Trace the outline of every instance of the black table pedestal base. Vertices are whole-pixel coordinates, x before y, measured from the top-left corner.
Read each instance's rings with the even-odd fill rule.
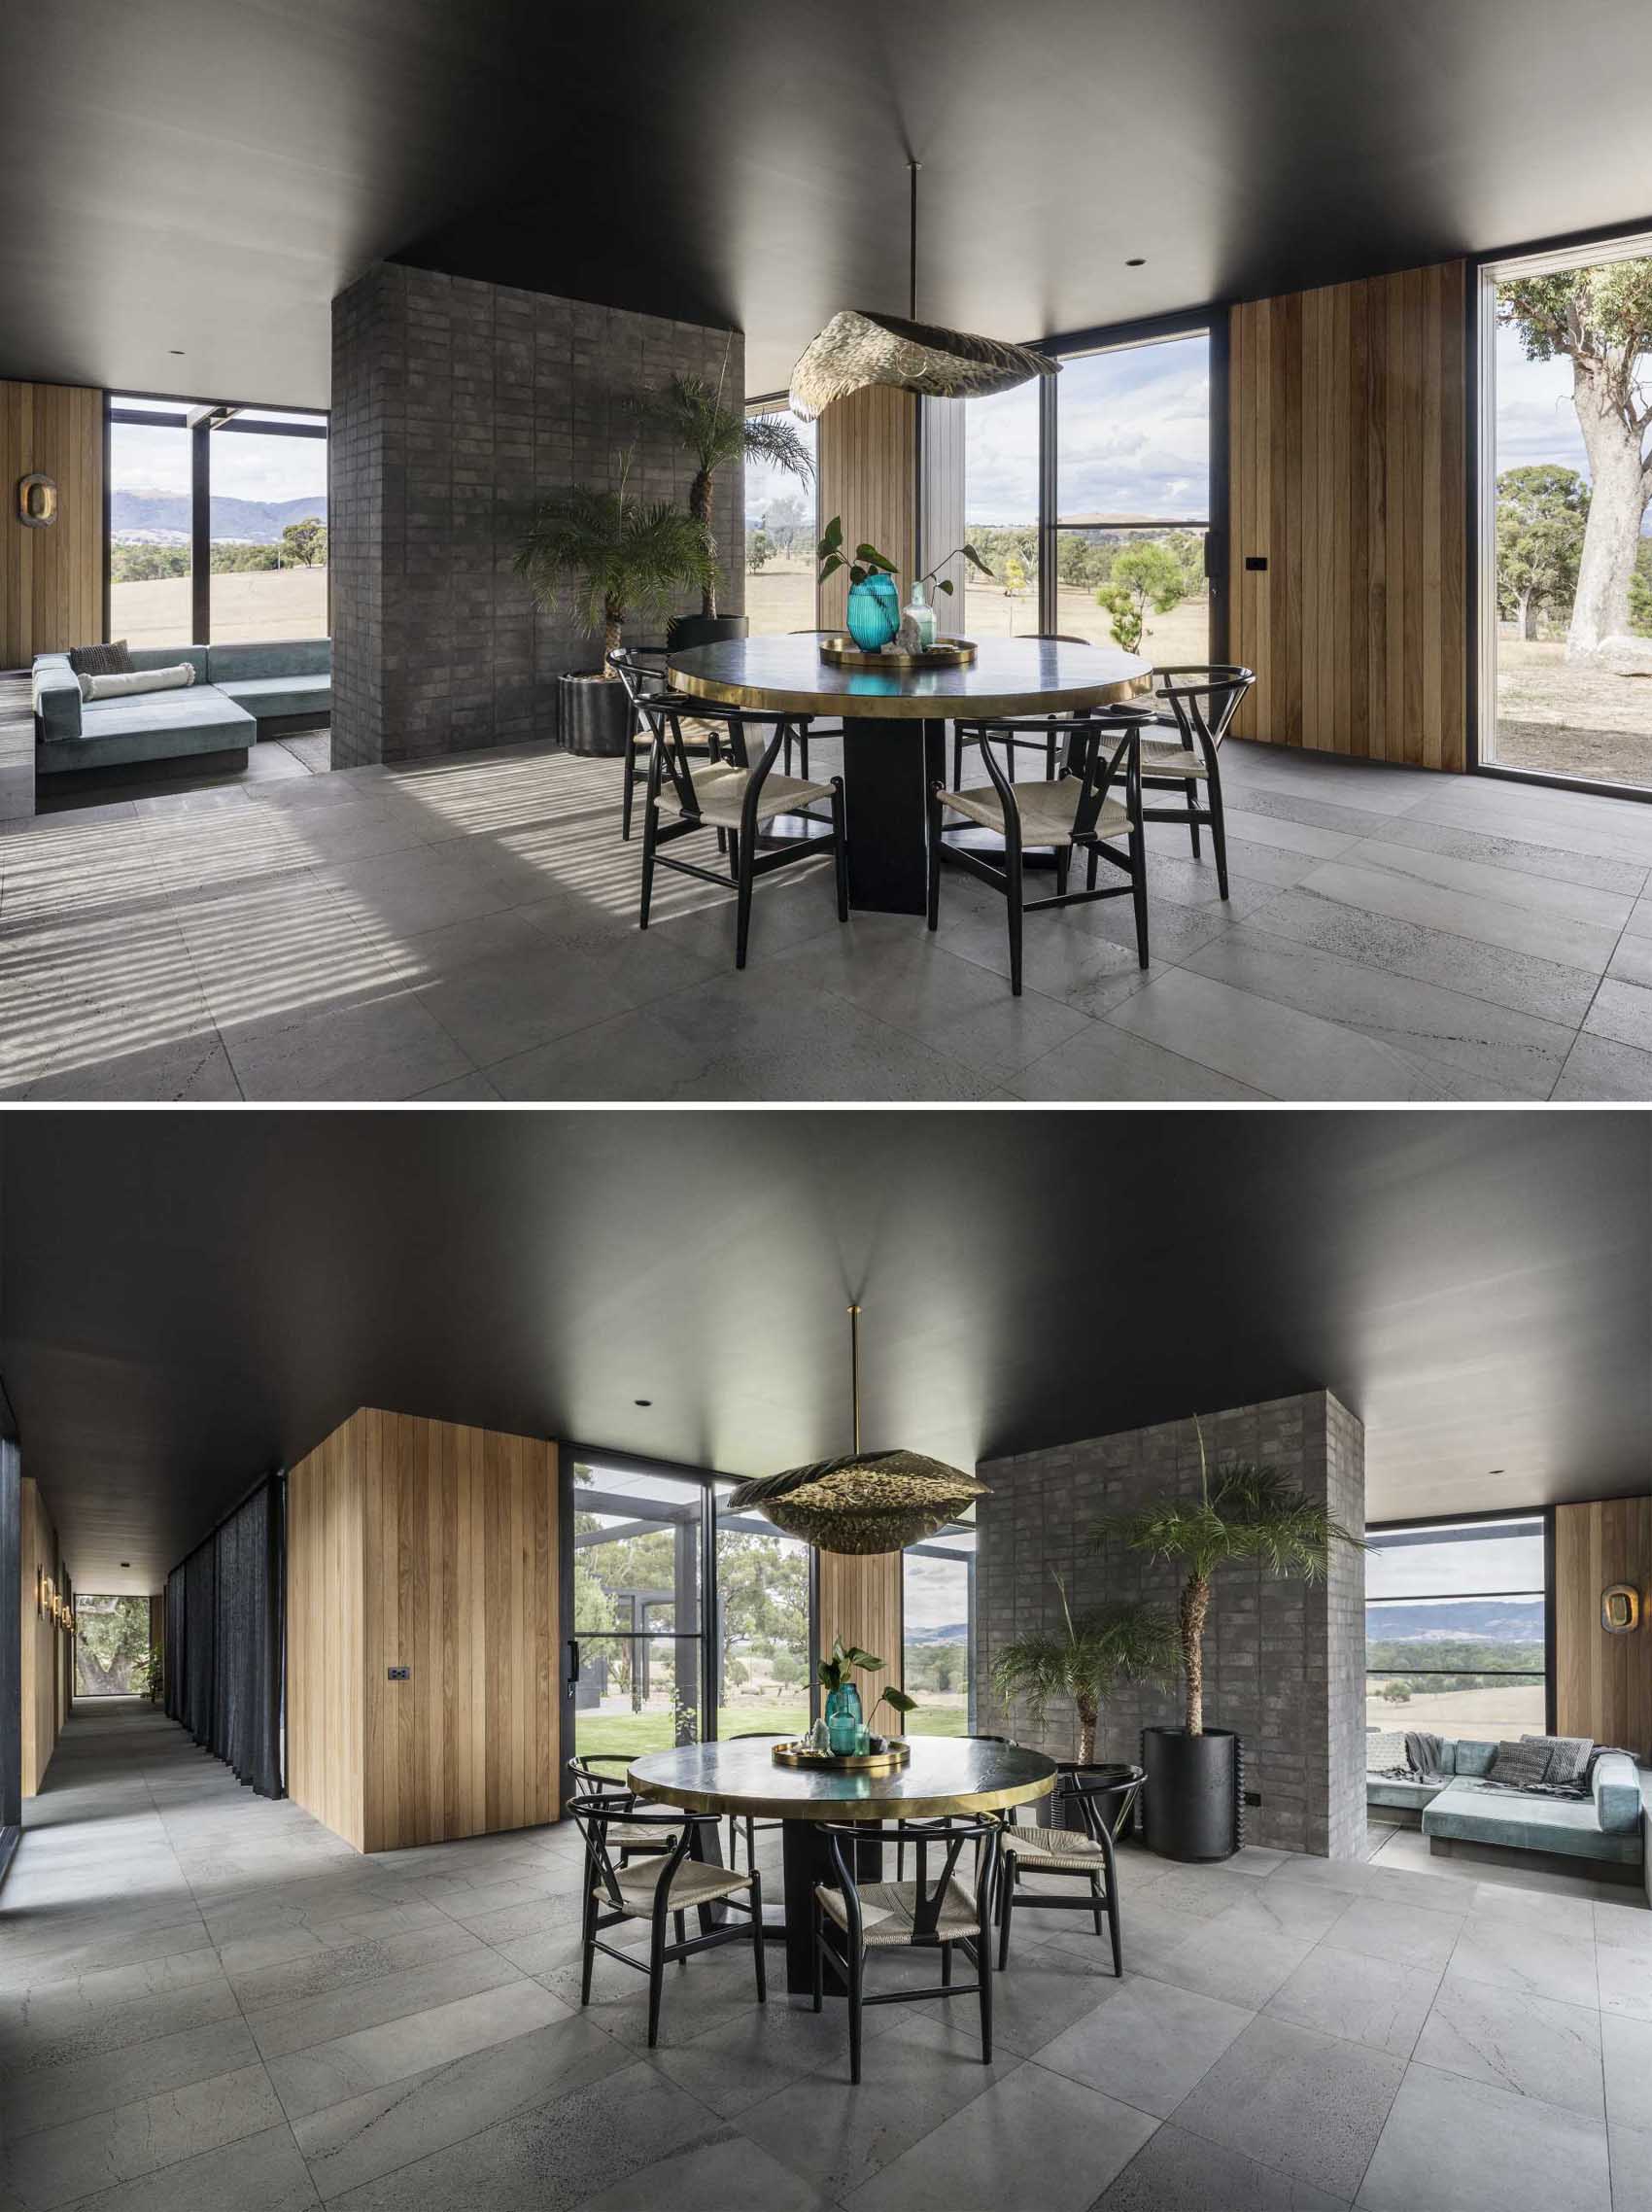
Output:
[[[828,1840],[818,1823],[786,1820],[782,1826],[787,1987],[791,1994],[809,1996],[812,1989],[812,1903],[816,1884],[838,1886]],[[853,1869],[857,1884],[881,1880],[882,1849],[879,1844],[855,1844]],[[827,1959],[823,1971],[823,1987],[826,1994],[846,1994],[844,1981]]]
[[[927,800],[931,782],[945,779],[946,724],[939,720],[865,720],[844,716],[843,738],[850,904],[856,910],[923,916],[927,911]]]

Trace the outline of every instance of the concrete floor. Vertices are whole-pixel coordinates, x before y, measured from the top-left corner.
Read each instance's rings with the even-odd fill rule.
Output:
[[[1102,1946],[1074,1915],[1018,1915],[1010,1970],[995,1982],[999,2051],[983,2069],[969,2016],[932,2003],[874,2011],[863,2087],[849,2089],[842,2006],[815,2017],[776,1993],[759,2010],[743,1945],[694,1958],[668,1980],[662,2048],[647,2054],[642,1979],[600,1961],[593,2006],[577,2006],[578,1840],[559,1827],[363,1860],[293,1806],[256,1799],[147,1706],[86,1703],[68,1725],[0,1901],[0,2206],[11,2212],[89,2200],[111,2212],[264,2212],[324,2201],[364,2212],[802,2212],[841,2203],[860,2212],[1307,2212],[1355,2203],[1370,2212],[1647,2212],[1652,2205],[1652,1917],[1633,1892],[1577,1880],[1430,1868],[1416,1837],[1382,1835],[1371,1862],[1339,1864],[1249,1850],[1220,1869],[1177,1867],[1127,1849],[1120,1880],[1126,1976],[1115,1982]]]
[[[285,773],[120,799],[0,826],[0,1098],[127,1100],[1433,1100],[1652,1099],[1652,807],[1482,778],[1447,778],[1232,743],[1225,748],[1233,895],[1220,902],[1208,849],[1196,864],[1179,828],[1152,830],[1152,969],[1136,968],[1127,900],[1028,918],[1025,997],[1010,998],[1003,902],[956,870],[946,873],[938,938],[915,919],[866,915],[840,928],[821,866],[758,885],[749,969],[735,973],[730,897],[667,877],[647,937],[636,928],[638,848],[618,840],[618,767],[535,747],[318,776],[288,758]]]

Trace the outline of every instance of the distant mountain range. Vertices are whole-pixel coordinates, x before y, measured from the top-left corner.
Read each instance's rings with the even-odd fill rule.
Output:
[[[954,1623],[934,1628],[914,1629],[910,1639],[911,1642],[927,1644],[942,1643],[966,1643],[968,1639],[968,1628],[966,1623]]]
[[[326,522],[328,508],[326,493],[273,501],[257,501],[216,495],[210,501],[210,530],[213,540],[269,543],[278,542],[287,524],[312,518]],[[132,541],[155,543],[188,543],[191,529],[190,497],[185,494],[140,491],[116,491],[111,498],[111,536]]]
[[[1492,1642],[1539,1642],[1543,1640],[1543,1601],[1494,1598],[1435,1604],[1372,1603],[1367,1608],[1366,1631],[1368,1642],[1469,1640]]]

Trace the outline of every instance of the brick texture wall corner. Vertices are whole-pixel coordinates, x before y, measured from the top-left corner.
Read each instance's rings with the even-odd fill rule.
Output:
[[[1339,1858],[1361,1856],[1365,1825],[1363,1553],[1338,1545],[1325,1580],[1312,1585],[1272,1576],[1258,1567],[1228,1566],[1216,1578],[1205,1649],[1207,1722],[1236,1728],[1245,1742],[1247,1783],[1263,1801],[1245,1815],[1249,1843]],[[1092,1555],[1085,1546],[1086,1532],[1103,1513],[1129,1508],[1162,1493],[1197,1494],[1200,1463],[1193,1424],[1187,1419],[981,1464],[977,1472],[991,1491],[978,1504],[977,1680],[979,1725],[1070,1757],[1077,1747],[1076,1717],[1070,1708],[1051,1705],[1040,1729],[1021,1707],[1005,1711],[990,1687],[993,1662],[1005,1643],[1032,1629],[1057,1626],[1061,1600],[1052,1575],[1061,1574],[1076,1611],[1125,1596],[1151,1598],[1174,1611],[1181,1579],[1177,1571],[1117,1550]],[[1318,1392],[1205,1416],[1202,1426],[1213,1468],[1246,1459],[1272,1464],[1358,1536],[1365,1526],[1362,1425],[1326,1392]],[[1103,1712],[1098,1757],[1134,1760],[1143,1725],[1181,1724],[1180,1690],[1126,1684]]]
[[[611,484],[616,453],[635,448],[631,485],[639,497],[686,501],[693,462],[656,434],[638,437],[627,401],[681,373],[696,372],[740,397],[744,390],[743,339],[740,334],[387,263],[375,265],[334,300],[329,519],[334,651],[332,763],[337,768],[425,758],[556,736],[558,675],[596,664],[601,644],[538,605],[510,569],[518,536],[536,504],[556,490]],[[744,609],[743,472],[736,464],[718,472],[713,527],[719,545],[721,612]],[[676,611],[697,610],[698,596],[685,593]]]

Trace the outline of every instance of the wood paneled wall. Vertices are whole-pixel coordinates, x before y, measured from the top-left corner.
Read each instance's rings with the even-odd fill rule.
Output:
[[[883,1687],[904,1688],[903,1553],[852,1556],[821,1551],[819,1555],[818,1601],[818,1633],[822,1657],[830,1652],[835,1638],[877,1654],[886,1662],[883,1670],[874,1675],[858,1669],[852,1674],[868,1715]],[[887,1705],[881,1709],[876,1725],[879,1733],[901,1733],[900,1718]]]
[[[1557,1728],[1636,1750],[1643,1759],[1652,1759],[1652,1499],[1640,1498],[1558,1506],[1555,1515],[1555,1628]],[[1640,1592],[1641,1625],[1631,1634],[1609,1634],[1600,1626],[1600,1592],[1622,1582]]]
[[[364,1408],[289,1475],[288,1762],[290,1794],[362,1850],[376,1851],[554,1821],[561,1804],[557,1449],[547,1442]],[[390,1667],[410,1667],[409,1680],[390,1680]]]
[[[820,416],[817,436],[817,509],[821,528],[835,516],[842,517],[847,549],[869,541],[897,566],[903,598],[914,574],[914,557],[919,541],[914,526],[921,501],[923,562],[931,568],[960,545],[965,535],[964,401],[923,400],[894,388],[873,386],[833,402]],[[841,570],[819,590],[817,621],[822,628],[842,627],[849,581]],[[961,589],[964,564],[954,559],[941,571]],[[941,597],[942,628],[948,627],[946,599]]]
[[[69,1652],[70,1641],[50,1616],[40,1614],[37,1594],[42,1572],[56,1584],[61,1580],[61,1564],[55,1532],[36,1482],[24,1475],[20,1480],[19,1617],[21,1646],[20,1714],[21,1722],[21,1794],[26,1798],[39,1792],[67,1711],[65,1653]]]
[[[1230,328],[1230,656],[1257,674],[1234,734],[1276,743],[1452,771],[1466,767],[1467,570],[1464,263],[1457,261],[1235,306]],[[1266,570],[1247,570],[1247,558],[1266,559]]]
[[[103,635],[103,393],[95,389],[0,381],[0,670],[27,667],[36,654],[98,640]],[[50,527],[28,528],[17,519],[17,489],[20,476],[38,472],[53,477],[58,489],[58,517]]]

